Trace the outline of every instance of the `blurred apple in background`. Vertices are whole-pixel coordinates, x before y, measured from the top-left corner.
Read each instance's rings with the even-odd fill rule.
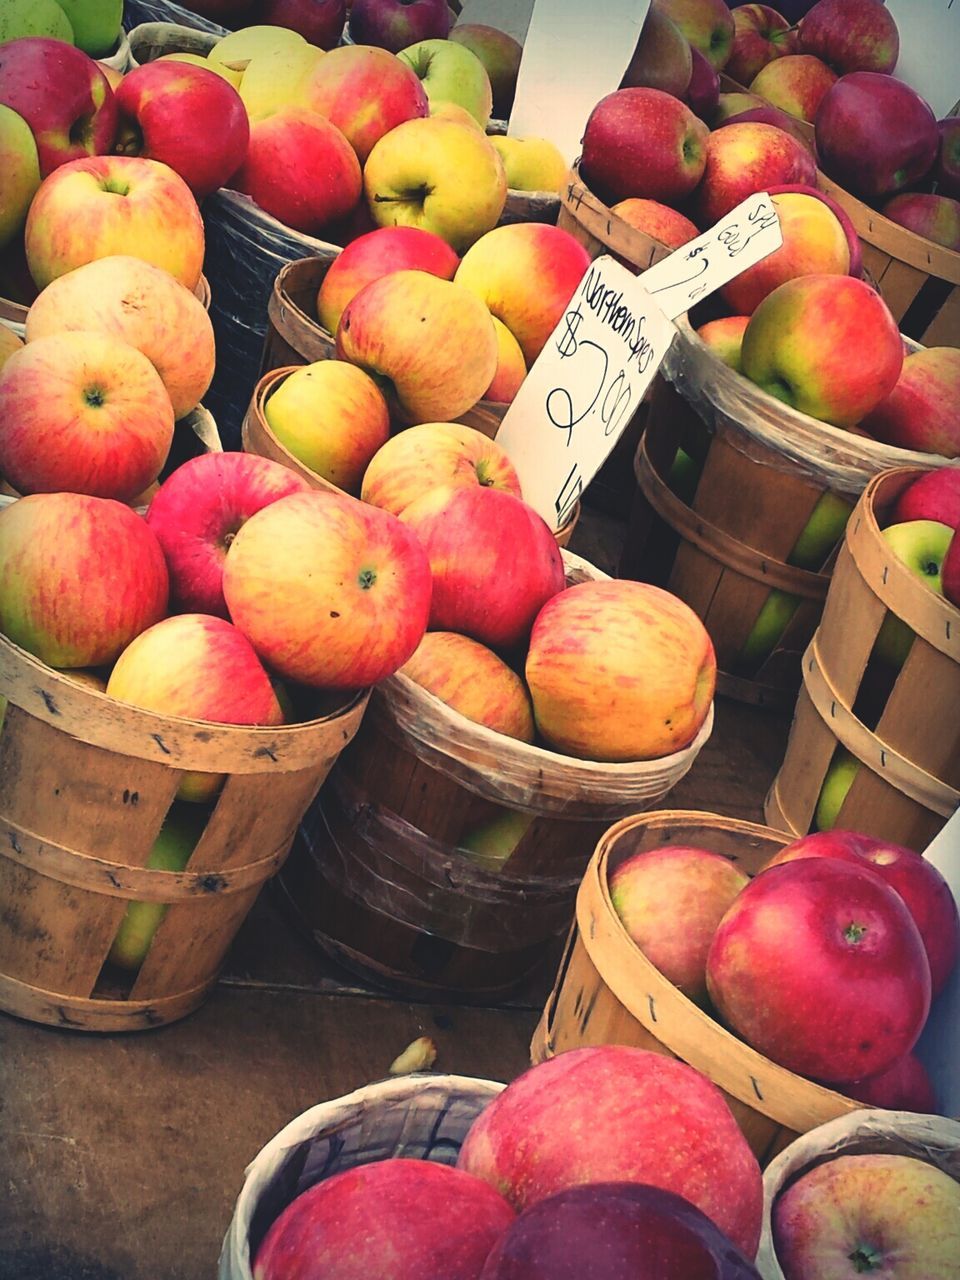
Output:
[[[693,47],[701,52],[709,61],[716,71],[723,70],[732,50],[735,33],[734,19],[722,0],[657,0],[657,9],[674,23]]]
[[[938,122],[939,146],[935,172],[935,177],[938,193],[960,201],[960,116],[951,116]]]
[[[895,386],[861,421],[861,428],[874,438],[897,446],[952,458],[960,456],[960,349],[952,347],[931,347],[907,355],[903,361],[902,370]]]
[[[428,100],[425,90],[411,69],[385,50],[366,46],[344,46],[332,50],[318,61],[302,83],[303,105],[318,112],[341,130],[355,150],[361,165],[365,163],[375,143],[400,123],[428,115]]]
[[[719,103],[720,91],[719,73],[715,71],[712,65],[700,51],[692,48],[692,76],[684,100],[697,117],[705,121],[712,119]]]
[[[129,507],[114,501],[70,493],[51,493],[22,498],[0,510],[0,632],[50,666],[71,668],[96,667],[111,663],[135,636],[165,616],[168,600],[168,575],[161,547],[144,520]]]
[[[954,251],[960,251],[960,201],[943,195],[911,192],[896,195],[881,207],[882,214],[898,224],[934,242]]]
[[[656,201],[634,197],[619,202],[610,209],[631,226],[672,249],[676,249],[701,234],[695,224],[675,209]]]
[[[388,403],[409,423],[450,421],[478,403],[497,369],[498,346],[489,310],[464,287],[420,271],[403,270],[379,278],[356,293],[342,313],[336,336],[337,354],[373,375],[387,394]]]
[[[116,47],[121,29],[123,10],[123,0],[58,0],[72,27],[74,45],[92,57],[97,58],[111,53]]]
[[[609,879],[611,901],[628,934],[654,966],[689,998],[700,1004],[706,1003],[706,959],[712,937],[720,920],[749,878],[728,859],[703,849],[677,845],[634,854],[616,866]]]
[[[446,38],[450,30],[452,16],[446,0],[352,0],[350,7],[350,37],[356,44],[374,45],[396,53],[419,41]]]
[[[24,119],[9,107],[0,105],[0,170],[3,174],[3,183],[0,189],[0,247],[10,243],[24,227],[29,206],[41,182],[37,148],[30,128]]]
[[[278,26],[294,30],[311,44],[325,50],[330,50],[337,46],[343,33],[347,11],[347,0],[255,0],[253,19],[256,24]]]
[[[537,223],[518,223],[494,228],[465,253],[455,277],[455,282],[478,297],[496,318],[503,322],[518,341],[528,366],[537,358],[560,319],[590,264],[590,255],[570,233],[553,226]],[[535,290],[528,285],[530,281],[537,281]]]
[[[586,124],[582,144],[581,173],[587,184],[608,204],[632,197],[651,198],[668,204],[682,200],[694,190],[703,175],[709,134],[706,125],[681,101],[656,89],[626,88],[605,96],[592,110]]]
[[[817,178],[815,163],[809,151],[792,136],[773,126],[761,123],[727,124],[707,136],[705,151],[705,165],[702,181],[693,198],[700,224],[705,227],[712,225],[754,192],[766,190],[771,186],[799,184],[815,187]]]
[[[790,54],[764,66],[749,85],[750,90],[792,115],[811,123],[815,120],[817,111],[824,96],[837,80],[836,74],[821,60],[809,54]]]
[[[129,254],[101,258],[55,279],[42,291],[27,313],[26,332],[28,342],[65,331],[94,331],[120,340],[138,349],[150,360],[163,380],[177,420],[195,408],[209,386],[214,371],[215,351],[213,328],[205,308],[198,298],[167,272]]]
[[[515,397],[526,376],[527,367],[522,350],[516,338],[503,322],[493,315],[493,322],[498,344],[498,358],[497,369],[491,382],[484,394],[483,399],[496,403],[503,404],[511,403]]]
[[[425,634],[417,649],[399,671],[467,718],[505,735],[529,743],[534,740],[534,722],[529,696],[521,678],[492,650],[465,635],[449,631],[434,630]]]
[[[489,121],[492,109],[492,86],[482,62],[467,46],[443,39],[427,39],[403,48],[398,54],[399,60],[410,67],[421,82],[431,105],[440,101],[452,102],[464,108],[484,127]]]
[[[703,325],[696,331],[701,340],[708,346],[717,358],[737,372],[741,372],[741,352],[743,336],[750,319],[750,316],[729,316],[710,321]]]
[[[477,56],[482,63],[490,81],[493,99],[492,114],[499,119],[507,119],[512,108],[522,54],[522,45],[510,35],[486,24],[458,24],[450,31],[449,40],[464,46]]]
[[[292,454],[313,471],[346,492],[358,495],[366,466],[390,435],[390,418],[386,401],[373,379],[359,368],[340,360],[322,360],[295,370],[276,387],[264,405],[264,416],[274,435]]]
[[[140,157],[98,156],[64,164],[42,183],[29,209],[25,231],[25,249],[30,272],[39,289],[76,267],[106,256],[131,254],[167,271],[189,289],[195,289],[200,277],[204,254],[204,227],[197,203],[183,179],[165,164]]]
[[[869,1106],[892,1110],[905,1110],[917,1113],[937,1114],[938,1101],[929,1076],[920,1059],[913,1053],[907,1053],[885,1072],[860,1081],[841,1084],[837,1086],[838,1091]]]
[[[942,467],[935,470],[924,473],[912,481],[900,494],[889,513],[889,524],[921,519],[930,519],[944,523],[955,529],[960,528],[960,467]]]
[[[620,87],[642,87],[655,88],[681,99],[688,90],[693,70],[693,62],[689,43],[674,23],[656,7],[651,6],[644,21],[637,45],[621,81]]]
[[[556,146],[547,139],[531,137],[521,139],[502,136],[492,136],[489,141],[499,155],[503,164],[508,188],[523,191],[537,191],[557,193],[568,171],[569,166]]]
[[[881,0],[819,0],[799,23],[799,43],[801,51],[819,57],[840,75],[861,71],[892,74],[898,60],[900,43],[897,22]]]
[[[745,4],[736,6],[732,13],[735,31],[731,54],[724,68],[725,74],[742,85],[748,85],[765,65],[775,59],[798,52],[796,32],[788,21],[775,9],[763,4]]]
[[[63,8],[54,0],[7,0],[0,11],[0,46],[19,38],[31,36],[47,37],[71,44],[73,40],[72,26]]]
[[[522,496],[516,472],[507,454],[497,443],[473,428],[458,423],[436,422],[416,425],[398,433],[383,445],[371,461],[364,476],[361,496],[363,500],[399,516],[414,501],[434,488],[452,485],[478,486],[501,489],[518,497]]]
[[[709,714],[715,686],[716,664],[712,643],[698,616],[678,598],[656,587],[632,581],[596,581],[569,587],[543,607],[534,625],[525,665],[539,732],[557,750],[576,757],[601,761],[626,761],[659,758],[691,744]]]
[[[0,473],[21,493],[68,491],[124,501],[132,500],[156,479],[167,458],[173,437],[174,419],[170,398],[156,369],[140,351],[118,339],[93,332],[66,332],[35,340],[9,358],[0,373],[0,420],[5,424],[0,441]]]
[[[222,588],[223,566],[229,545],[247,519],[268,504],[292,493],[310,491],[309,481],[280,464],[251,454],[230,452],[205,454],[183,463],[164,481],[149,506],[146,521],[163,550],[169,572],[171,603],[178,611],[228,616]]]
[[[339,129],[314,111],[288,106],[252,124],[246,159],[229,180],[230,187],[251,197],[260,208],[294,230],[315,236],[349,213],[359,200],[361,189],[361,171],[354,150]]]

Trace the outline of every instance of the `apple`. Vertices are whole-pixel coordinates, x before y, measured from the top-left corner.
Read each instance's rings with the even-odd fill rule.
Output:
[[[529,367],[541,352],[590,265],[590,253],[569,233],[562,229],[541,223],[515,223],[496,228],[481,238],[465,253],[455,276],[455,284],[468,290],[484,303],[494,317],[502,321],[518,341]],[[535,290],[529,287],[530,280],[538,282]]]
[[[184,871],[206,827],[208,814],[192,806],[175,804],[167,813],[145,864],[148,869],[176,872]],[[109,951],[108,960],[118,967],[133,971],[138,970],[145,959],[158,927],[168,908],[166,903],[130,901]]]
[[[764,4],[742,4],[733,9],[734,37],[731,53],[724,68],[726,75],[742,85],[750,84],[764,66],[778,58],[798,52],[797,32],[780,12]]]
[[[337,355],[372,374],[388,392],[388,400],[407,423],[450,421],[475,405],[490,384],[498,364],[498,345],[489,310],[466,287],[420,271],[402,270],[374,280],[353,297],[342,313],[336,336]]]
[[[123,0],[57,0],[72,26],[73,44],[95,59],[110,54],[116,46],[121,31],[123,12]]]
[[[551,746],[573,757],[603,761],[631,761],[659,758],[687,747],[695,738],[709,714],[715,686],[716,664],[712,643],[698,616],[678,598],[652,585],[630,581],[594,581],[569,587],[545,606],[534,622],[525,669],[538,729]]]
[[[934,865],[909,848],[853,831],[835,829],[812,834],[798,839],[775,854],[764,868],[807,858],[836,858],[871,870],[900,894],[914,919],[924,944],[931,970],[932,998],[936,997],[945,984],[960,954],[960,916],[949,885]]]
[[[492,817],[472,827],[461,835],[457,842],[457,849],[472,856],[473,860],[486,867],[496,869],[501,867],[514,853],[534,821],[534,814],[498,807],[499,811]]]
[[[346,0],[255,0],[254,20],[256,24],[287,28],[296,32],[312,45],[324,50],[331,50],[338,45],[344,30],[348,6]]]
[[[741,351],[743,336],[750,319],[750,316],[728,316],[709,321],[696,330],[699,337],[718,359],[736,371],[741,372]]]
[[[415,43],[430,39],[443,40],[449,35],[454,16],[445,0],[352,0],[350,7],[350,36],[355,43],[381,47],[395,54]]]
[[[277,386],[264,404],[264,416],[274,435],[292,454],[313,471],[346,492],[358,495],[367,464],[390,436],[390,417],[386,401],[372,378],[360,369],[343,361],[326,359],[296,369]]]
[[[768,106],[762,98],[755,94],[744,91],[730,91],[720,93],[715,111],[711,119],[711,125],[715,128],[729,119],[751,109]]]
[[[960,527],[960,467],[942,467],[921,474],[904,488],[888,512],[889,523],[898,523],[922,519],[934,520],[948,525],[955,530]]]
[[[863,1080],[839,1085],[837,1091],[875,1108],[933,1114],[938,1112],[938,1101],[928,1074],[920,1059],[913,1053],[907,1053],[884,1072]]]
[[[939,194],[960,200],[960,116],[950,116],[938,122],[939,148],[936,165],[935,178]]]
[[[695,1069],[669,1056],[625,1046],[608,1045],[569,1050],[521,1074],[483,1110],[471,1126],[460,1152],[457,1165],[498,1187],[518,1213],[563,1190],[588,1183],[617,1181],[647,1184],[681,1195],[701,1210],[748,1257],[755,1256],[760,1230],[763,1185],[759,1166],[719,1090]]]
[[[154,60],[160,62],[178,62],[199,67],[218,75],[233,87],[239,89],[244,72],[211,60],[204,55],[182,52],[167,53]]]
[[[498,345],[498,360],[496,372],[482,399],[495,403],[511,404],[526,376],[527,367],[523,352],[517,340],[505,324],[496,317],[492,317]]]
[[[0,371],[14,353],[22,348],[24,344],[22,339],[15,333],[4,325],[0,323]]]
[[[796,184],[815,187],[817,179],[816,165],[808,149],[783,130],[764,123],[730,123],[708,135],[705,147],[705,161],[702,181],[694,196],[697,217],[702,225],[709,226],[718,221],[750,195],[773,186]]]
[[[610,899],[629,936],[662,974],[692,1000],[703,1005],[706,1001],[706,957],[716,927],[738,893],[748,882],[748,877],[726,858],[703,849],[676,845],[633,854],[617,866],[609,878]]]
[[[231,27],[241,26],[250,16],[254,0],[190,0],[190,11],[216,24]]]
[[[859,423],[896,385],[903,363],[903,348],[897,325],[880,296],[864,282],[849,276],[809,275],[790,280],[776,288],[757,306],[745,331],[742,348],[742,373],[772,396],[813,417],[840,427]]]
[[[867,1272],[886,1273],[900,1280],[953,1280],[960,1251],[960,1184],[949,1174],[923,1160],[893,1152],[878,1151],[864,1154],[840,1155],[804,1171],[779,1196],[772,1207],[772,1232],[777,1258],[787,1279],[826,1280]]]
[[[411,657],[399,671],[468,719],[512,738],[529,743],[534,740],[534,722],[529,696],[521,678],[492,650],[465,635],[443,630],[433,630],[426,633]]]
[[[161,547],[143,519],[122,503],[66,492],[23,497],[0,510],[0,633],[47,664],[59,668],[95,667],[111,663],[136,636],[165,615],[168,601],[168,576]]]
[[[770,104],[766,104],[742,110],[713,126],[719,128],[727,124],[742,123],[762,123],[775,126],[794,137],[813,155],[813,151],[809,141],[809,126],[797,118]]]
[[[657,8],[676,25],[692,46],[705,56],[716,71],[723,70],[732,51],[735,34],[734,18],[722,0],[657,0]]]
[[[960,608],[960,539],[955,535],[949,547],[942,566],[942,588],[945,598]]]
[[[870,870],[832,858],[804,859],[762,871],[742,890],[717,927],[707,958],[707,989],[722,1019],[751,1046],[790,1071],[829,1082],[856,1080],[884,1071],[915,1045],[930,1009],[930,969],[921,936],[902,897]]]
[[[384,227],[360,236],[349,244],[331,263],[325,274],[317,295],[317,316],[322,327],[333,335],[336,331],[343,309],[361,288],[386,274],[403,269],[420,270],[447,280],[453,279],[459,262],[458,256],[443,239],[433,233],[414,227]]]
[[[837,747],[821,786],[814,814],[814,823],[817,830],[826,831],[835,827],[848,792],[861,766],[857,758],[842,748]]]
[[[39,36],[52,38],[69,44],[73,44],[73,30],[64,10],[55,0],[5,0],[0,12],[0,45],[4,45],[23,37]]]
[[[36,36],[18,39],[0,47],[0,102],[18,113],[30,127],[36,142],[41,176],[46,177],[57,167],[69,161],[106,152],[112,145],[117,123],[117,109],[112,90],[96,63],[80,50],[59,40]]]
[[[3,174],[3,184],[0,190],[0,247],[9,244],[23,228],[29,206],[41,182],[37,147],[28,124],[21,116],[8,107],[0,105],[0,170]]]
[[[701,234],[695,224],[675,209],[656,201],[635,197],[618,202],[610,210],[631,226],[672,249],[678,249]]]
[[[125,342],[97,332],[64,332],[33,341],[9,358],[0,373],[0,420],[5,424],[0,440],[0,472],[19,493],[68,491],[129,502],[157,477],[166,460],[173,439],[174,417],[169,396],[158,373],[146,356]]]
[[[251,123],[270,115],[281,108],[304,106],[303,88],[307,78],[324,54],[319,48],[305,42],[287,46],[269,48],[253,54],[243,71],[237,89],[248,119]]]
[[[682,1276],[684,1280],[759,1280],[759,1273],[713,1222],[687,1199],[655,1186],[624,1182],[606,1182],[569,1188],[529,1207],[502,1233],[480,1274],[479,1280],[578,1280],[589,1275],[636,1280],[661,1280],[667,1276]]]
[[[621,81],[620,87],[645,87],[657,89],[682,99],[689,87],[693,69],[691,49],[689,43],[674,22],[656,7],[651,6],[644,21],[636,47]]]
[[[789,193],[801,193],[819,200],[832,212],[845,231],[848,246],[850,262],[849,275],[860,278],[863,276],[863,259],[861,243],[855,226],[850,216],[841,204],[832,196],[816,187],[808,186],[804,184],[782,184],[768,186],[768,195],[777,196]]]
[[[451,485],[462,485],[501,489],[517,497],[522,496],[516,471],[506,452],[493,440],[474,428],[457,423],[435,422],[414,426],[396,434],[381,447],[371,460],[364,475],[361,493],[362,500],[398,516],[414,501],[435,488]]]
[[[409,66],[421,82],[431,105],[439,101],[449,101],[463,107],[484,127],[489,121],[492,109],[492,87],[483,63],[467,46],[441,38],[422,40],[401,49],[397,55],[399,60]]]
[[[171,603],[179,611],[229,617],[222,588],[223,568],[227,550],[245,521],[268,504],[293,493],[311,491],[308,480],[276,462],[250,454],[227,452],[205,454],[182,463],[162,484],[148,507],[146,521],[162,547],[170,578]]]
[[[410,120],[427,116],[429,106],[426,92],[411,68],[385,50],[367,46],[345,46],[332,50],[320,59],[308,74],[301,87],[304,105],[320,113],[339,129],[353,147],[362,166],[376,143],[398,125]]]
[[[40,186],[28,213],[25,231],[25,247],[30,273],[40,289],[68,271],[102,257],[129,253],[166,270],[192,291],[199,281],[204,257],[204,229],[199,209],[186,183],[164,163],[140,157],[97,156],[64,164]]]
[[[893,197],[882,206],[881,213],[892,221],[935,243],[955,251],[960,251],[960,201],[944,195],[918,192],[903,192]]]
[[[600,198],[612,203],[631,197],[651,198],[671,205],[685,198],[697,186],[704,171],[709,130],[687,106],[671,95],[650,88],[625,88],[606,96],[593,108],[587,121],[582,142],[581,172],[584,179]]]
[[[528,137],[522,139],[503,136],[492,136],[489,141],[499,155],[503,164],[508,188],[512,190],[529,191],[558,192],[570,168],[556,145],[544,138]]]
[[[399,518],[425,548],[434,581],[429,625],[431,629],[459,631],[495,649],[508,650],[524,642],[541,607],[564,587],[564,570],[559,550],[550,528],[535,511],[515,495],[499,488],[455,483],[432,488],[406,506]]]
[[[223,592],[231,618],[249,638],[264,661],[282,677],[324,688],[350,690],[373,684],[393,673],[409,659],[423,636],[430,610],[431,574],[426,554],[412,533],[393,516],[345,495],[317,491],[290,495],[268,505],[246,521],[229,547],[224,568]]]
[[[41,292],[27,314],[26,335],[29,342],[66,331],[97,332],[120,340],[141,351],[156,368],[170,398],[175,418],[180,419],[196,407],[209,386],[214,372],[215,352],[213,328],[206,310],[197,297],[169,273],[129,254],[100,258],[55,279]]]
[[[719,74],[704,55],[697,49],[691,47],[692,61],[692,76],[684,100],[696,116],[705,121],[712,119],[718,107],[720,94],[720,83]]]
[[[241,73],[252,58],[266,52],[287,48],[301,48],[307,43],[300,34],[288,28],[266,24],[252,24],[229,32],[220,38],[207,53],[209,63],[228,68]]]
[[[862,71],[892,74],[898,59],[900,43],[896,20],[881,0],[819,0],[802,19],[799,25],[799,45],[802,52],[817,56],[841,75]]]
[[[820,59],[809,54],[791,54],[767,64],[759,71],[749,87],[751,91],[792,115],[811,123],[815,121],[818,108],[825,95],[837,80],[836,74]]]
[[[446,101],[438,101],[430,105],[428,114],[432,118],[438,118],[464,125],[483,135],[488,136],[484,127],[464,108],[452,102]],[[494,141],[494,135],[490,135],[491,145]]]
[[[467,48],[479,58],[485,69],[491,84],[493,102],[492,107],[493,115],[500,119],[508,118],[512,108],[522,53],[522,45],[506,32],[484,24],[468,23],[458,23],[449,33],[449,39]]]
[[[960,456],[960,350],[952,347],[930,347],[905,356],[899,378],[891,391],[861,419],[861,428],[874,438],[897,446],[952,458]]]
[[[918,520],[888,526],[882,530],[884,538],[899,560],[938,595],[943,595],[942,570],[954,532],[950,526],[931,520]],[[914,638],[914,632],[903,620],[891,612],[884,619],[875,644],[874,655],[892,667],[899,668],[906,659]]]
[[[321,1274],[343,1280],[364,1280],[389,1274],[426,1280],[476,1280],[493,1245],[512,1220],[515,1214],[497,1191],[461,1170],[427,1160],[393,1157],[345,1169],[309,1187],[288,1204],[268,1228],[253,1260],[253,1280],[309,1280]]]
[[[889,196],[923,178],[934,166],[940,145],[936,118],[927,103],[905,83],[885,74],[870,72],[854,72],[840,78],[822,99],[815,120],[816,141],[821,169],[851,192],[870,202]]]

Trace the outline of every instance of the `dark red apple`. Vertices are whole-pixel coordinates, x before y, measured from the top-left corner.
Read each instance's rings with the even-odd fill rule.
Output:
[[[920,476],[905,488],[891,509],[887,523],[893,524],[922,519],[933,520],[949,525],[955,529],[960,528],[960,467],[941,467]]]
[[[370,1280],[387,1275],[422,1280],[477,1280],[494,1243],[514,1220],[514,1213],[502,1196],[484,1182],[460,1170],[425,1160],[394,1158],[350,1168],[312,1186],[291,1202],[271,1225],[257,1251],[253,1268],[254,1280],[314,1280],[322,1275],[332,1280]]]
[[[762,1182],[759,1167],[722,1094],[707,1078],[689,1066],[667,1056],[624,1046],[609,1045],[567,1051],[523,1073],[492,1101],[472,1125],[460,1153],[457,1166],[490,1182],[520,1211],[556,1193],[586,1183],[614,1181],[649,1183],[680,1195],[697,1206],[749,1257],[755,1256],[761,1220]]]
[[[955,534],[948,549],[942,568],[942,585],[945,598],[960,609],[960,538]]]
[[[329,50],[337,46],[343,33],[347,12],[347,0],[255,0],[252,17],[252,24],[284,27],[296,31],[310,43],[325,50]]]
[[[935,176],[938,193],[960,200],[960,116],[950,116],[938,122],[938,129],[940,141]]]
[[[799,1074],[826,1081],[858,1080],[883,1071],[914,1047],[926,1020],[931,998],[930,969],[922,938],[902,897],[871,870],[830,857],[803,859],[763,871],[743,890],[721,921],[707,957],[707,985],[720,1017],[749,1044],[775,1062]]]
[[[928,173],[934,164],[940,144],[936,118],[926,101],[904,82],[877,72],[853,72],[838,79],[822,98],[814,123],[817,150],[823,171],[850,192],[871,202],[902,190]]]
[[[46,177],[58,166],[69,161],[109,152],[113,145],[117,122],[117,106],[110,86],[98,64],[80,50],[59,40],[42,37],[23,37],[0,46],[0,103],[9,107],[23,117],[33,133],[37,146],[41,176]]]
[[[685,101],[695,116],[702,120],[708,120],[716,111],[719,103],[720,89],[719,75],[710,62],[699,50],[691,46],[692,64],[692,72],[685,96]]]
[[[574,1187],[534,1204],[515,1219],[494,1247],[480,1275],[480,1280],[586,1280],[591,1276],[608,1280],[667,1280],[670,1276],[689,1280],[759,1280],[759,1273],[711,1220],[686,1199],[658,1187],[643,1184],[612,1182]]]
[[[644,22],[635,50],[621,80],[620,87],[643,87],[656,88],[682,99],[688,89],[692,72],[691,46],[673,22],[656,8],[651,7]]]
[[[189,10],[210,21],[229,29],[236,29],[248,24],[253,6],[253,0],[189,0]]]
[[[908,1053],[884,1072],[860,1081],[837,1086],[838,1091],[874,1107],[893,1110],[904,1110],[921,1113],[937,1114],[938,1104],[932,1083],[925,1067],[914,1053]]]
[[[898,28],[893,16],[881,0],[819,0],[799,23],[799,43],[801,52],[819,57],[841,75],[861,71],[891,74],[897,63],[900,45]]]
[[[446,0],[353,0],[350,10],[350,36],[355,43],[373,45],[384,48],[394,53],[427,39],[445,39],[449,34],[452,23],[452,14]]]
[[[227,550],[243,523],[258,511],[283,496],[312,489],[305,479],[278,463],[252,454],[226,452],[205,454],[182,464],[165,480],[151,502],[146,519],[164,551],[170,577],[172,604],[180,611],[212,614],[229,619],[222,588],[223,566]]]

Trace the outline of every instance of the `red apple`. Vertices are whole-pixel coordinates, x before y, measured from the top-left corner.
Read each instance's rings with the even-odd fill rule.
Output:
[[[335,258],[326,272],[317,296],[317,315],[321,325],[331,334],[335,334],[343,310],[349,301],[367,284],[393,271],[405,269],[420,270],[447,280],[453,279],[460,259],[451,247],[437,235],[419,228],[398,226],[379,228],[356,238]]]
[[[342,36],[348,7],[347,0],[254,0],[253,24],[287,28],[296,31],[310,43],[324,50],[330,50],[337,46]]]
[[[119,112],[117,151],[122,154],[142,156],[165,163],[183,178],[198,201],[226,183],[245,160],[251,131],[246,110],[237,90],[219,75],[195,65],[163,60],[138,66],[125,75],[115,98]]]
[[[887,396],[861,419],[861,429],[875,438],[900,447],[936,454],[949,458],[960,457],[960,349],[952,347],[931,347],[906,355],[899,378]]]
[[[801,860],[760,872],[740,894],[717,928],[707,960],[707,987],[721,1017],[756,1050],[792,1071],[831,1083],[859,1079],[882,1072],[915,1046],[930,1007],[930,968],[920,934],[901,896],[869,870],[831,858]]]
[[[618,1181],[649,1184],[681,1195],[708,1216],[748,1258],[755,1256],[760,1230],[763,1184],[757,1162],[718,1088],[692,1067],[665,1055],[623,1046],[612,1045],[569,1050],[521,1074],[475,1120],[461,1149],[457,1166],[496,1185],[519,1212],[563,1190],[588,1183]]]
[[[735,112],[722,120],[714,121],[713,128],[718,129],[728,124],[749,123],[762,123],[774,126],[791,135],[813,155],[808,138],[808,127],[798,118],[770,104],[745,108]]]
[[[823,171],[852,193],[870,201],[891,195],[925,176],[933,167],[939,150],[939,135],[936,118],[927,103],[908,85],[882,73],[856,72],[842,77],[822,98],[815,121],[817,151]]]
[[[581,169],[585,181],[603,199],[611,203],[634,196],[649,198],[671,203],[681,200],[693,190],[703,174],[708,127],[677,99],[656,89],[629,88],[618,90],[599,101],[587,120],[582,145]]]
[[[522,680],[507,664],[490,649],[467,636],[452,631],[427,631],[414,654],[399,671],[467,718],[505,735],[529,743],[534,741],[535,729],[529,696]]]
[[[723,70],[730,55],[733,43],[735,30],[733,18],[723,0],[657,0],[657,8],[674,22],[693,47],[708,59],[715,71]]]
[[[17,112],[29,125],[36,140],[41,176],[45,177],[61,164],[83,157],[108,152],[113,144],[117,121],[117,109],[112,90],[98,65],[82,51],[62,41],[38,36],[13,40],[0,47],[0,102]]]
[[[173,439],[174,419],[170,398],[156,369],[142,352],[118,339],[91,332],[65,332],[31,342],[8,359],[0,374],[0,473],[21,493],[68,491],[131,501],[156,479],[166,460]]]
[[[960,539],[955,535],[951,542],[942,566],[942,587],[945,598],[960,608]]]
[[[726,858],[703,849],[676,845],[634,854],[614,868],[609,884],[612,903],[627,932],[646,956],[684,995],[701,1004],[706,1000],[706,956],[717,925],[741,889],[748,883],[748,877]]]
[[[762,97],[776,106],[801,119],[811,123],[815,120],[819,105],[824,96],[837,80],[835,73],[821,60],[809,54],[790,54],[763,67],[750,84],[750,91]]]
[[[881,0],[819,0],[799,23],[799,43],[801,52],[816,55],[841,75],[861,71],[892,74],[898,59],[900,43],[896,20]]]
[[[861,243],[853,222],[846,210],[830,195],[816,188],[800,184],[769,185],[767,192],[772,196],[795,192],[802,193],[815,197],[828,207],[843,227],[847,239],[850,261],[849,275],[862,279],[863,269]]]
[[[724,316],[704,324],[696,331],[699,337],[718,359],[738,372],[741,372],[741,351],[743,339],[750,316]]]
[[[931,1080],[923,1064],[915,1054],[907,1053],[884,1072],[860,1081],[837,1085],[839,1091],[871,1107],[934,1114],[938,1113],[938,1104]]]
[[[704,121],[712,119],[718,107],[720,94],[720,84],[719,75],[710,62],[697,48],[691,48],[692,62],[692,74],[684,99],[696,117]]]
[[[223,591],[230,615],[272,669],[290,679],[324,688],[354,689],[373,684],[396,671],[414,653],[426,627],[430,607],[431,575],[427,557],[414,535],[393,516],[345,495],[315,491],[290,495],[268,505],[245,522],[229,548],[224,566]]]
[[[700,223],[705,227],[712,225],[754,192],[766,190],[771,186],[799,184],[816,186],[816,166],[808,150],[792,136],[773,126],[760,123],[728,124],[710,134],[707,140],[705,168],[702,181],[694,197]]]
[[[419,1280],[477,1280],[489,1251],[514,1218],[513,1211],[497,1191],[460,1170],[426,1160],[389,1158],[343,1170],[309,1187],[286,1206],[268,1229],[253,1261],[253,1280],[313,1280],[321,1274],[337,1280],[368,1280],[389,1275]]]
[[[615,213],[629,225],[641,231],[670,248],[676,249],[701,234],[695,224],[673,208],[656,201],[634,197],[617,203],[612,208],[611,212]]]
[[[620,87],[644,87],[657,89],[682,99],[689,87],[693,68],[691,47],[676,25],[656,7],[650,7],[644,21],[636,47],[621,81]]]
[[[502,489],[473,486],[444,485],[431,490],[405,507],[401,520],[425,548],[434,578],[429,627],[433,629],[460,631],[495,649],[509,649],[524,642],[542,605],[564,587],[564,570],[559,550],[549,527],[529,505]]]
[[[660,1280],[674,1276],[689,1280],[759,1280],[759,1273],[710,1219],[686,1199],[656,1186],[621,1182],[603,1182],[570,1188],[529,1207],[506,1229],[489,1256],[478,1280],[583,1280],[591,1275],[609,1280]]]
[[[777,58],[797,52],[797,35],[789,22],[776,10],[764,4],[742,4],[733,9],[734,39],[731,54],[724,68],[725,74],[742,85],[749,85],[764,65]]]
[[[278,463],[249,453],[208,453],[185,462],[164,481],[151,503],[145,519],[162,546],[169,570],[172,602],[181,611],[229,617],[223,596],[222,579],[226,553],[235,536],[247,519],[276,499],[312,488],[305,479]]]
[[[353,0],[350,9],[350,36],[357,45],[373,45],[395,53],[425,39],[443,39],[448,36],[452,22],[452,15],[446,0]]]
[[[935,177],[939,194],[960,200],[960,116],[950,116],[938,122],[939,150],[936,164]]]
[[[918,192],[902,192],[885,203],[880,212],[892,221],[935,243],[955,251],[960,251],[960,201],[944,195]]]
[[[910,483],[901,493],[888,514],[888,523],[894,524],[926,519],[946,524],[955,529],[960,528],[960,467],[943,467],[924,473]]]
[[[499,120],[508,118],[512,108],[523,49],[521,43],[505,32],[485,24],[459,23],[450,31],[449,39],[466,47],[481,61],[489,78],[493,97],[492,112]]]
[[[166,615],[168,595],[168,576],[163,554],[155,535],[132,509],[116,501],[63,492],[24,497],[0,510],[0,632],[49,665],[62,668],[96,667],[112,662],[136,636]]]

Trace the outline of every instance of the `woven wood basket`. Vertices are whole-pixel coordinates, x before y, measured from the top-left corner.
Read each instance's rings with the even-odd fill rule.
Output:
[[[811,829],[820,792],[839,745],[861,762],[837,815],[836,824],[923,850],[960,803],[960,610],[936,594],[893,554],[881,532],[884,516],[898,496],[921,472],[901,468],[878,476],[867,486],[847,527],[820,625],[803,658],[803,683],[783,764],[766,798],[765,815],[770,825],[798,836]],[[889,613],[905,622],[917,634],[900,669],[880,671],[873,647]]]
[[[611,254],[639,274],[670,254],[672,250],[660,242],[631,226],[617,215],[594,194],[583,180],[579,172],[579,164],[575,164],[561,188],[557,225],[574,236],[594,258],[604,254]]]

